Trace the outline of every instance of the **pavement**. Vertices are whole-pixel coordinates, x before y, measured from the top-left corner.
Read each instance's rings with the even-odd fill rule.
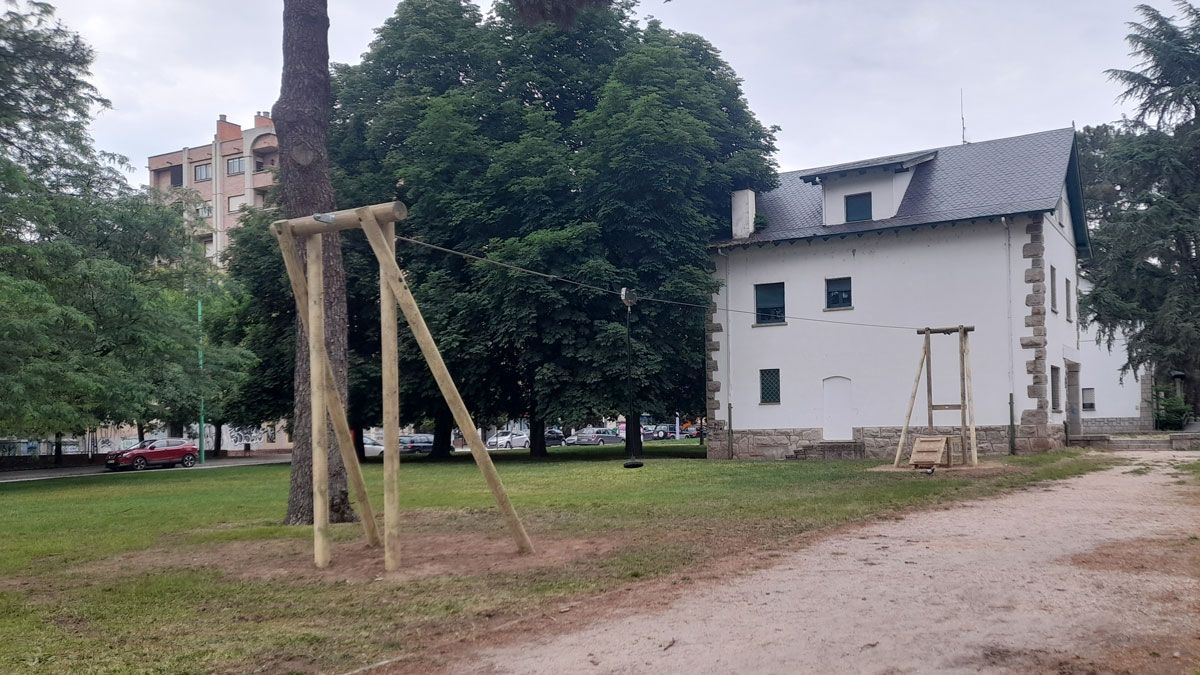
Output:
[[[916,512],[837,534],[783,557],[778,565],[687,594],[664,609],[606,620],[563,633],[531,633],[531,640],[465,654],[448,671],[478,673],[614,673],[820,673],[1199,672],[1200,662],[1200,580],[1188,564],[1169,565],[1172,553],[1190,550],[1200,532],[1200,490],[1178,479],[1177,465],[1197,458],[1196,453],[1132,452],[1119,454],[1137,463],[1058,482],[1041,484],[1000,497]]]
[[[100,458],[97,465],[45,469],[19,470],[0,472],[0,484],[92,476],[119,476],[137,473],[133,471],[108,471]],[[276,456],[210,459],[204,463],[188,468],[149,469],[153,471],[194,471],[271,464],[290,464],[290,454]]]

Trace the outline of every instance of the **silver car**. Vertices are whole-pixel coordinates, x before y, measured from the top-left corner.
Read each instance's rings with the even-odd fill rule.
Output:
[[[624,440],[615,429],[589,427],[581,430],[566,440],[569,445],[601,445],[612,444],[616,445],[623,444]]]
[[[486,442],[486,447],[490,449],[509,448],[519,447],[522,448],[528,448],[530,444],[529,436],[524,432],[509,430],[500,430],[490,436]]]

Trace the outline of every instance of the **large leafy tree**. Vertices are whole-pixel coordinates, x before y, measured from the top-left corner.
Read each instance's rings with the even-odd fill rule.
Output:
[[[13,2],[0,18],[0,89],[4,94],[0,103],[0,388],[6,392],[0,407],[0,427],[5,433],[60,434],[108,423],[189,420],[199,394],[218,387],[243,354],[218,350],[215,365],[199,378],[195,353],[200,333],[194,317],[194,299],[211,293],[211,271],[190,239],[183,213],[187,202],[168,202],[160,194],[128,188],[113,158],[95,150],[85,128],[93,109],[106,103],[86,81],[92,53],[79,38],[56,21],[48,4]]]
[[[1128,368],[1152,368],[1158,372],[1181,371],[1188,374],[1193,404],[1200,399],[1200,242],[1200,128],[1197,121],[1200,56],[1200,13],[1189,3],[1179,2],[1180,18],[1171,18],[1148,6],[1139,6],[1142,22],[1132,24],[1129,39],[1135,55],[1143,59],[1135,70],[1110,71],[1113,79],[1127,86],[1124,96],[1138,102],[1138,119],[1118,125],[1083,130],[1081,148],[1092,204],[1094,256],[1085,265],[1085,274],[1095,287],[1082,306],[1098,326],[1101,339],[1127,338]]]

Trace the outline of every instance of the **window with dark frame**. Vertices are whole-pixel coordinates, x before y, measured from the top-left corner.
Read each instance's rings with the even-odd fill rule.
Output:
[[[1058,308],[1057,299],[1057,272],[1055,266],[1050,266],[1050,299],[1051,311],[1056,312]]]
[[[1061,412],[1061,396],[1060,392],[1061,374],[1060,368],[1056,366],[1051,366],[1050,372],[1051,400],[1051,407],[1054,412]]]
[[[201,182],[211,180],[212,176],[212,167],[211,163],[206,164],[194,165],[194,180],[197,182]]]
[[[847,277],[840,278],[826,279],[826,309],[843,309],[852,307],[851,278]]]
[[[1086,411],[1095,411],[1095,388],[1081,388],[1081,397],[1082,409]]]
[[[755,324],[779,324],[785,322],[785,285],[781,282],[755,285],[755,301],[756,307]]]
[[[174,165],[169,168],[169,178],[171,187],[181,187],[183,184],[183,165]]]
[[[851,194],[844,197],[845,209],[845,218],[846,222],[859,222],[872,220],[872,201],[870,192]]]
[[[245,173],[246,163],[246,157],[238,157],[236,158],[227,159],[227,175],[231,176]]]
[[[776,404],[780,403],[781,397],[780,369],[760,369],[760,404]]]

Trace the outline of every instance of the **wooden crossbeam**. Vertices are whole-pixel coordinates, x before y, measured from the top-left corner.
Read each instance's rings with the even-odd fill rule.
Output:
[[[956,411],[961,410],[963,406],[959,404],[936,404],[932,406],[932,410],[939,411]]]

